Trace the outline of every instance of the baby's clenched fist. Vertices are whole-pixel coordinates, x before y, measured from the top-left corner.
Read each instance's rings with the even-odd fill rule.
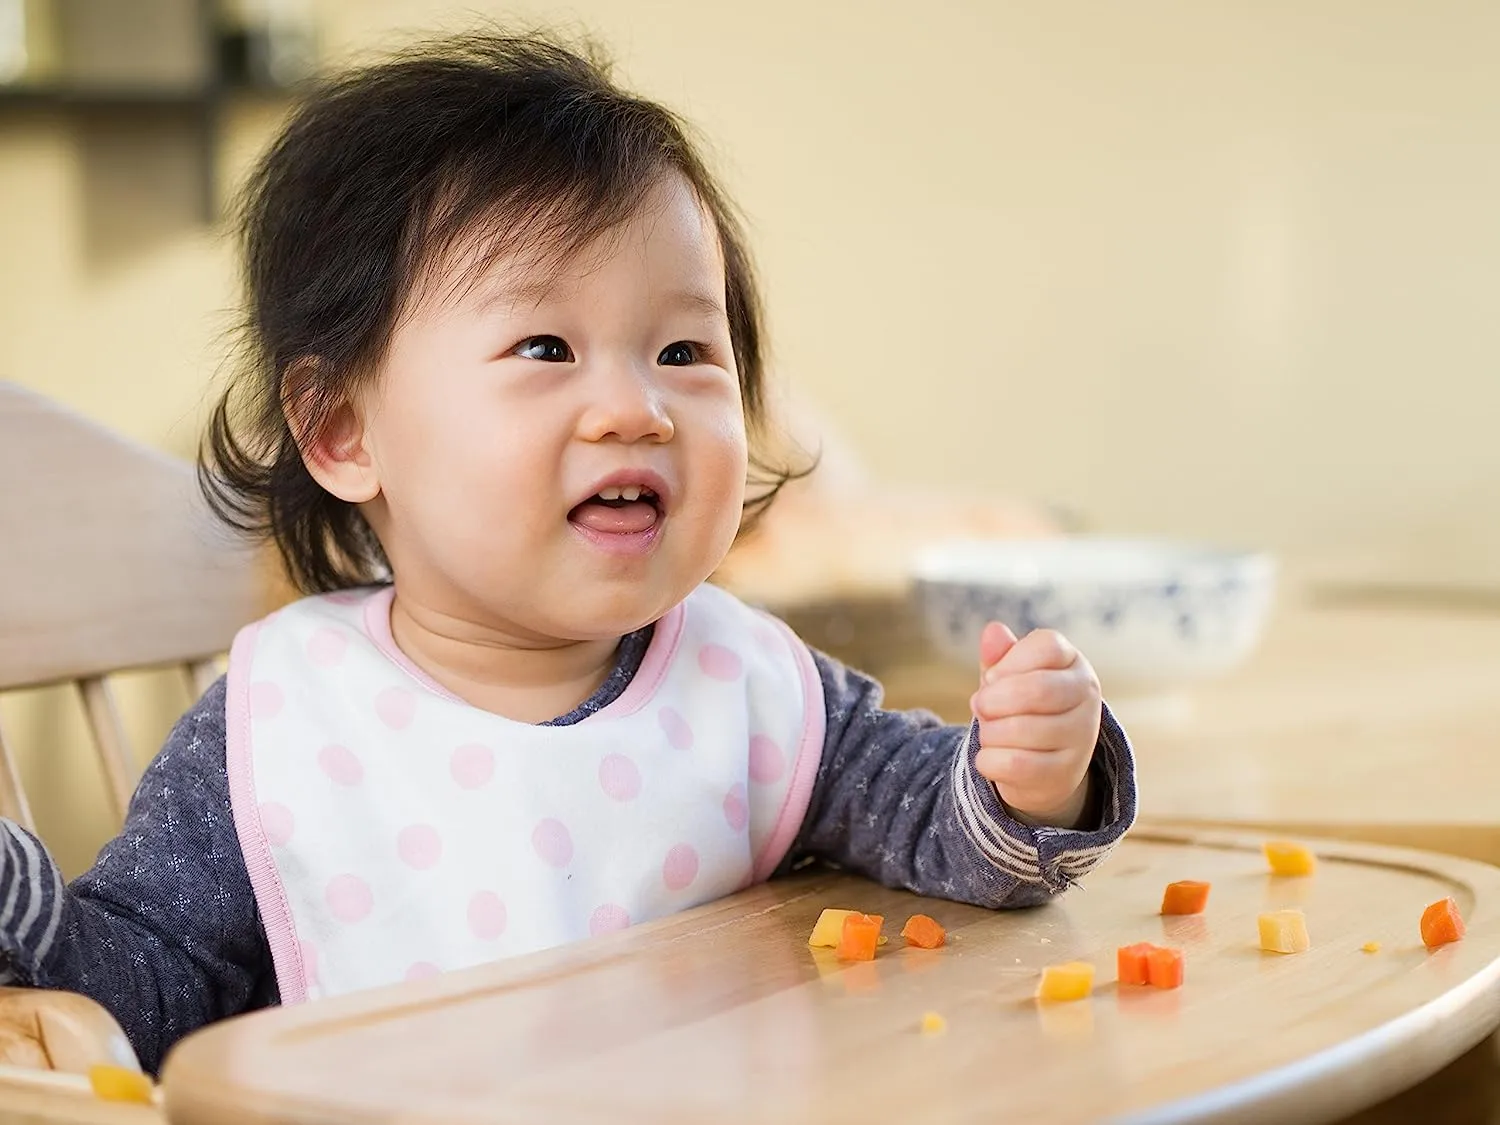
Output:
[[[992,621],[981,636],[981,685],[970,701],[979,732],[978,772],[994,783],[1005,806],[1018,819],[1031,824],[1076,828],[1089,803],[1089,771],[1102,720],[1101,690],[1097,676],[1088,661],[1058,631],[1039,629],[1019,640],[1005,625]]]

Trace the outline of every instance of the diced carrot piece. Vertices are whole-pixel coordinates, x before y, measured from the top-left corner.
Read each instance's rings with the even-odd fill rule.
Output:
[[[103,1100],[144,1104],[149,1105],[153,1103],[154,1088],[150,1078],[139,1072],[112,1065],[96,1065],[89,1070],[90,1085],[96,1096]]]
[[[1120,947],[1117,951],[1117,977],[1120,984],[1144,985],[1149,983],[1147,959],[1151,951],[1156,948],[1150,943],[1142,942],[1128,946]]]
[[[1263,844],[1263,851],[1273,874],[1285,876],[1303,876],[1312,874],[1316,866],[1316,858],[1311,850],[1298,843],[1286,841],[1268,841]]]
[[[836,954],[839,959],[854,961],[872,961],[875,957],[884,916],[851,913],[844,919],[842,931]]]
[[[1210,883],[1187,880],[1169,883],[1165,889],[1160,913],[1164,915],[1188,915],[1201,913],[1205,909],[1210,889]]]
[[[905,938],[908,945],[926,949],[938,948],[945,943],[945,928],[929,916],[918,914],[910,917],[901,931],[901,936]]]
[[[1310,940],[1306,927],[1305,918],[1301,910],[1286,909],[1258,915],[1260,947],[1264,951],[1282,953],[1298,953],[1307,951],[1310,947]]]
[[[1173,948],[1157,947],[1152,949],[1147,956],[1148,980],[1153,987],[1164,989],[1174,989],[1181,986],[1184,976],[1184,959],[1181,951]]]
[[[1087,998],[1092,992],[1094,973],[1094,966],[1086,962],[1072,962],[1044,967],[1036,996],[1042,1002],[1066,1002]]]
[[[841,935],[844,919],[855,912],[851,910],[826,908],[821,913],[808,940],[808,946],[813,947],[837,948]]]
[[[1431,904],[1424,910],[1420,923],[1420,931],[1423,942],[1429,949],[1460,940],[1464,936],[1466,928],[1455,901],[1450,897]]]

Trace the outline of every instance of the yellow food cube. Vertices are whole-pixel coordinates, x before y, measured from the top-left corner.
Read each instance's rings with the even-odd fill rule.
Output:
[[[1362,951],[1368,953],[1378,953],[1381,948],[1381,943],[1377,941],[1368,941],[1361,946]]]
[[[1049,1002],[1064,1002],[1087,998],[1093,989],[1094,966],[1086,962],[1071,962],[1044,967],[1036,995],[1037,1000]]]
[[[117,1102],[129,1102],[150,1105],[153,1101],[154,1088],[150,1079],[142,1073],[115,1066],[97,1065],[89,1070],[89,1080],[93,1091],[100,1099]]]
[[[809,947],[838,948],[845,918],[857,912],[852,910],[838,909],[823,909],[808,940]]]
[[[1303,912],[1295,909],[1285,909],[1259,915],[1258,920],[1260,948],[1265,951],[1281,953],[1298,953],[1307,951],[1310,947],[1310,941]]]
[[[1311,850],[1300,844],[1287,841],[1267,841],[1262,847],[1273,874],[1287,876],[1303,876],[1312,874],[1316,866],[1316,858]]]
[[[921,1032],[925,1035],[935,1035],[944,1033],[947,1027],[946,1020],[936,1012],[928,1012],[923,1015],[921,1022]]]

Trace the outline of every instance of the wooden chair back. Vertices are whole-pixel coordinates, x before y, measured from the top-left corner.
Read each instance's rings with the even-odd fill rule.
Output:
[[[79,693],[117,822],[122,819],[137,779],[135,762],[111,690],[111,674],[150,667],[179,666],[197,695],[217,677],[216,658],[225,651],[238,628],[266,612],[267,584],[257,554],[215,523],[198,493],[191,465],[121,437],[17,385],[0,381],[0,691],[72,682]],[[0,725],[0,813],[34,829],[31,809],[15,758]]]

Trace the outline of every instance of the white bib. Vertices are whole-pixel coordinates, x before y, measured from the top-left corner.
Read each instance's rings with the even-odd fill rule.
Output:
[[[516,722],[466,704],[428,678],[396,649],[390,630],[391,587],[381,587],[302,599],[241,632],[233,645],[228,676],[227,757],[234,818],[285,1004],[395,982],[555,946],[696,906],[770,877],[789,849],[804,817],[822,752],[825,719],[821,686],[808,650],[785,626],[707,584],[659,621],[640,670],[619,699],[577,724],[552,728]]]

